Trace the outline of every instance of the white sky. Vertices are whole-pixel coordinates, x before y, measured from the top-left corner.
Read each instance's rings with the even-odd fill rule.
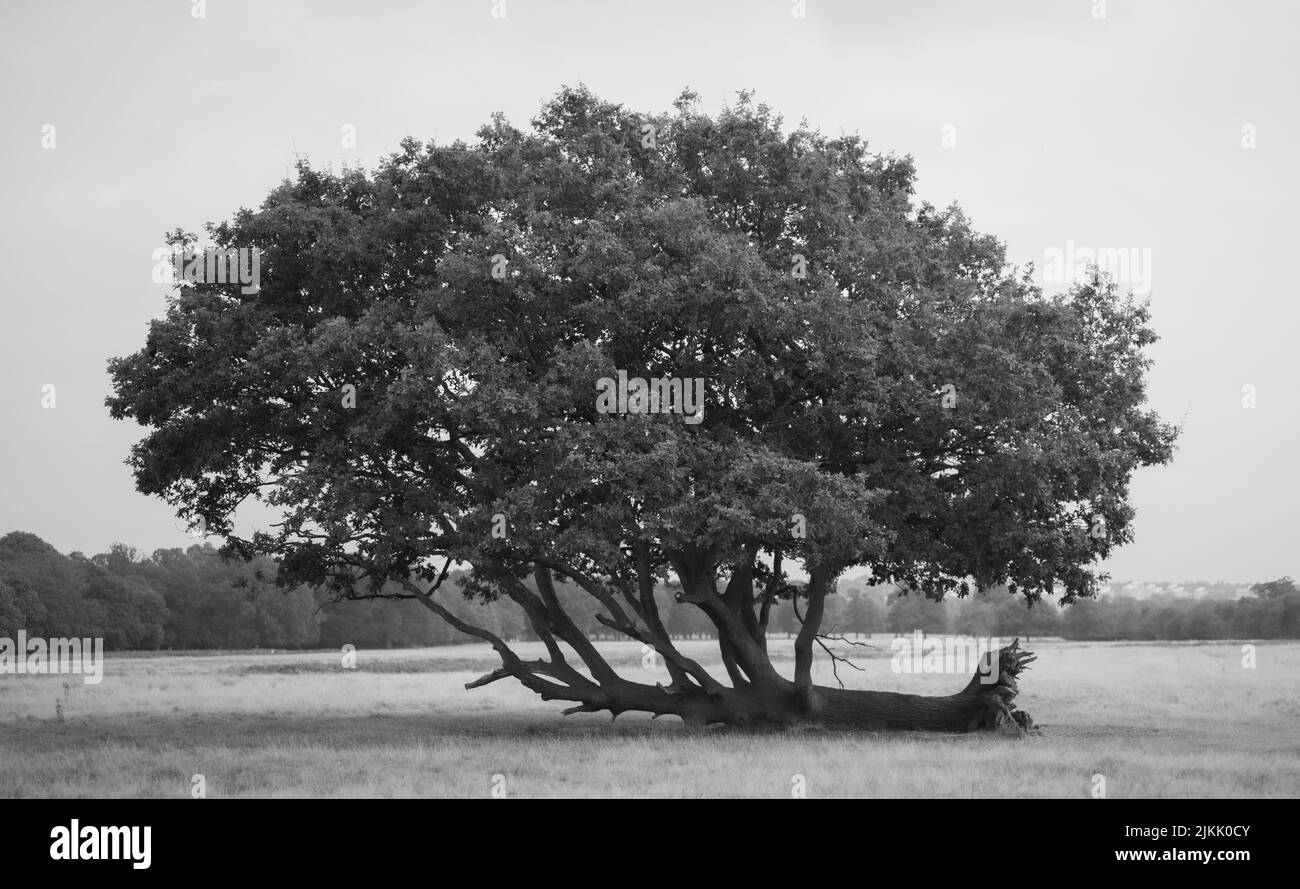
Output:
[[[1294,341],[1297,317],[1295,210],[1300,192],[1295,5],[1287,2],[1108,2],[1105,19],[1094,18],[1095,0],[1004,2],[806,2],[807,18],[792,18],[790,0],[618,3],[505,0],[505,19],[492,17],[493,0],[363,3],[208,0],[204,20],[191,17],[191,2],[3,2],[0,19],[0,257],[0,531],[32,530],[61,550],[96,552],[119,540],[146,550],[190,542],[166,506],[136,493],[123,461],[140,428],[108,419],[106,359],[141,347],[149,319],[163,313],[163,288],[151,282],[151,252],[176,225],[192,230],[260,202],[300,154],[316,163],[375,162],[407,136],[468,139],[495,109],[521,127],[561,85],[584,82],[600,95],[638,110],[663,110],[689,84],[712,112],[747,87],[795,123],[802,116],[828,133],[859,131],[875,149],[914,155],[921,196],[939,205],[959,201],[978,228],[1006,240],[1012,261],[1042,263],[1046,250],[1076,245],[1150,249],[1155,329],[1151,405],[1187,428],[1172,466],[1141,471],[1133,483],[1137,540],[1108,563],[1116,579],[1252,581],[1300,573],[1294,459],[1300,434]],[[344,124],[357,127],[357,149],[339,147]],[[40,406],[44,384],[56,385],[57,408]],[[1241,407],[1244,384],[1256,386],[1257,407]],[[1246,124],[1256,127],[1257,148],[1241,147]],[[44,125],[55,125],[55,148],[41,148]],[[955,126],[956,148],[942,146],[943,126]]]

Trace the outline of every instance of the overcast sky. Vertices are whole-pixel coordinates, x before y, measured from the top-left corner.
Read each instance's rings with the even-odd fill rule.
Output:
[[[1004,239],[1014,263],[1038,263],[1068,245],[1130,249],[1150,259],[1150,295],[1159,342],[1150,381],[1151,406],[1186,428],[1172,465],[1139,471],[1133,484],[1136,541],[1107,563],[1116,580],[1257,580],[1299,574],[1297,500],[1296,211],[1300,195],[1296,5],[1288,2],[1140,2],[1081,0],[1006,2],[807,2],[804,19],[790,0],[616,3],[529,0],[359,3],[210,0],[198,19],[192,2],[5,2],[0,7],[0,244],[6,269],[0,281],[0,531],[32,530],[62,551],[98,552],[119,540],[146,550],[192,543],[166,505],[137,493],[123,461],[141,429],[108,418],[106,360],[141,348],[149,320],[164,311],[164,289],[151,281],[152,255],[164,231],[229,218],[240,206],[257,206],[300,154],[321,165],[377,161],[407,136],[467,141],[495,109],[522,127],[561,85],[582,82],[603,97],[642,111],[664,110],[688,84],[712,113],[746,87],[793,123],[804,117],[827,133],[859,131],[872,147],[915,156],[921,196],[937,204],[960,203],[978,228]],[[341,148],[343,126],[356,126],[356,149]],[[55,408],[41,406],[45,385],[55,385]],[[1242,406],[1245,385],[1255,386],[1255,408]]]

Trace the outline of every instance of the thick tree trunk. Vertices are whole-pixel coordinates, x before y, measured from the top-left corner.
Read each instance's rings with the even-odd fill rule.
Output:
[[[743,613],[754,608],[750,572],[734,572],[726,594],[718,595],[712,584],[712,568],[681,560],[674,566],[685,584],[678,600],[696,603],[715,625],[732,685],[724,685],[674,646],[664,630],[647,583],[625,593],[626,609],[597,581],[571,569],[566,572],[608,609],[609,615],[597,614],[597,621],[655,650],[665,661],[672,679],[668,686],[630,681],[618,675],[561,607],[548,569],[539,563],[535,576],[537,594],[514,579],[503,579],[502,590],[523,608],[550,658],[524,661],[492,632],[466,623],[412,582],[405,584],[413,596],[461,631],[494,645],[503,666],[466,685],[471,689],[512,676],[545,699],[575,702],[565,713],[609,711],[615,716],[629,711],[678,716],[691,725],[780,726],[815,724],[844,729],[964,732],[989,729],[1018,735],[1033,730],[1033,721],[1013,703],[1018,691],[1017,676],[1036,658],[1015,643],[987,656],[962,692],[946,696],[923,696],[886,692],[844,690],[811,684],[813,644],[824,644],[817,632],[830,575],[814,570],[808,589],[809,611],[795,645],[795,675],[793,681],[778,674],[758,637],[759,622],[744,620]],[[588,672],[584,673],[568,662],[562,643],[579,656]]]
[[[1020,648],[1017,640],[996,653],[998,667],[996,673],[989,670],[989,657],[962,691],[949,696],[921,696],[886,692],[858,691],[817,687],[814,719],[826,725],[869,729],[943,731],[999,730],[1018,735],[1034,729],[1033,719],[1026,712],[1017,709],[1014,700],[1018,692],[1017,676],[1035,659],[1034,655]]]
[[[1018,690],[1016,677],[1036,658],[1019,647],[1017,642],[998,651],[998,673],[977,672],[962,691],[948,696],[927,696],[813,686],[811,695],[802,693],[796,683],[786,681],[777,688],[725,688],[710,694],[693,687],[681,690],[627,683],[603,689],[596,699],[574,708],[573,712],[613,712],[642,711],[660,715],[675,715],[694,725],[722,724],[749,727],[783,727],[804,724],[869,731],[900,730],[951,732],[992,731],[1018,736],[1035,730],[1033,720],[1013,703]]]

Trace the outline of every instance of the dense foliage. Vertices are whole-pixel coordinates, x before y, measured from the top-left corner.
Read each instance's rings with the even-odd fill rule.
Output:
[[[697,724],[788,725],[810,720],[850,726],[962,730],[1031,725],[1012,700],[1032,654],[1010,647],[998,655],[1005,684],[937,703],[817,689],[812,676],[837,578],[856,568],[935,600],[1003,587],[1030,602],[1092,598],[1102,579],[1097,564],[1133,537],[1129,485],[1135,469],[1169,461],[1177,432],[1145,405],[1146,347],[1155,341],[1147,307],[1100,275],[1049,295],[956,209],[916,201],[912,160],[869,151],[861,138],[793,128],[748,95],[711,117],[685,92],[670,113],[638,114],[579,89],[564,89],[522,130],[495,114],[472,145],[407,142],[374,170],[319,171],[305,163],[261,204],[207,230],[216,249],[260,251],[263,280],[255,293],[218,279],[183,282],[138,352],[110,361],[112,415],[146,427],[129,460],[140,492],[161,497],[246,559],[274,557],[281,585],[321,588],[414,600],[495,648],[503,664],[471,686],[513,677],[544,698],[577,703],[566,712],[654,712]],[[493,629],[462,619],[432,599],[454,565],[470,566],[463,588],[483,602],[511,598],[547,647],[547,659],[524,661]],[[666,659],[670,685],[630,681],[608,663],[555,585],[576,581],[602,625],[653,648]],[[714,625],[727,683],[675,648],[654,590],[668,581]],[[766,641],[776,603],[804,599],[791,679],[773,667]],[[265,501],[281,520],[245,539],[235,532],[234,513],[249,498]],[[660,381],[657,398],[640,389],[613,400],[610,380]],[[189,250],[199,239],[180,230],[171,242]]]

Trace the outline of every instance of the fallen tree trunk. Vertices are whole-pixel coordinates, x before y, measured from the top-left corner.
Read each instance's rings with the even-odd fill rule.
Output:
[[[1019,647],[1019,640],[985,657],[964,690],[944,697],[816,686],[811,683],[811,646],[820,639],[811,620],[819,620],[818,589],[813,590],[810,618],[796,643],[795,679],[791,681],[777,673],[765,649],[720,596],[703,593],[692,599],[704,609],[729,645],[722,648],[732,685],[721,684],[697,662],[681,653],[634,596],[627,603],[644,622],[637,624],[611,594],[587,577],[578,581],[607,607],[613,616],[597,615],[597,620],[663,655],[671,678],[670,685],[638,683],[619,676],[560,607],[548,574],[538,569],[538,595],[517,582],[505,585],[505,592],[522,606],[550,658],[524,661],[492,632],[466,623],[412,583],[412,595],[463,632],[491,643],[501,656],[503,666],[466,685],[473,689],[512,676],[543,699],[574,702],[564,713],[609,712],[615,717],[626,712],[647,712],[655,716],[674,715],[696,726],[786,727],[807,724],[854,730],[903,730],[953,732],[996,731],[1019,736],[1034,729],[1033,719],[1015,706],[1019,676],[1036,657]],[[579,656],[586,672],[569,663],[562,643]]]
[[[996,674],[983,669],[975,674],[963,691],[947,696],[925,696],[886,692],[864,691],[817,687],[814,699],[814,715],[817,721],[830,726],[871,729],[964,732],[980,730],[998,730],[1018,735],[1034,729],[1033,719],[1025,712],[1017,709],[1014,700],[1018,692],[1017,676],[1035,659],[1034,655],[1020,648],[1018,640],[996,653],[999,662]]]
[[[757,728],[820,725],[830,728],[873,731],[896,730],[951,732],[995,731],[1016,736],[1035,730],[1033,720],[1013,703],[1018,691],[1017,677],[1036,657],[1018,646],[1018,641],[996,653],[1000,665],[995,675],[982,668],[961,692],[944,697],[814,686],[810,695],[800,695],[795,684],[785,680],[779,688],[721,687],[708,691],[696,686],[653,686],[621,680],[607,684],[592,684],[575,695],[572,687],[537,688],[543,699],[578,700],[579,704],[563,712],[568,713],[609,711],[614,717],[626,712],[648,712],[656,716],[676,715],[692,726],[723,725]]]

